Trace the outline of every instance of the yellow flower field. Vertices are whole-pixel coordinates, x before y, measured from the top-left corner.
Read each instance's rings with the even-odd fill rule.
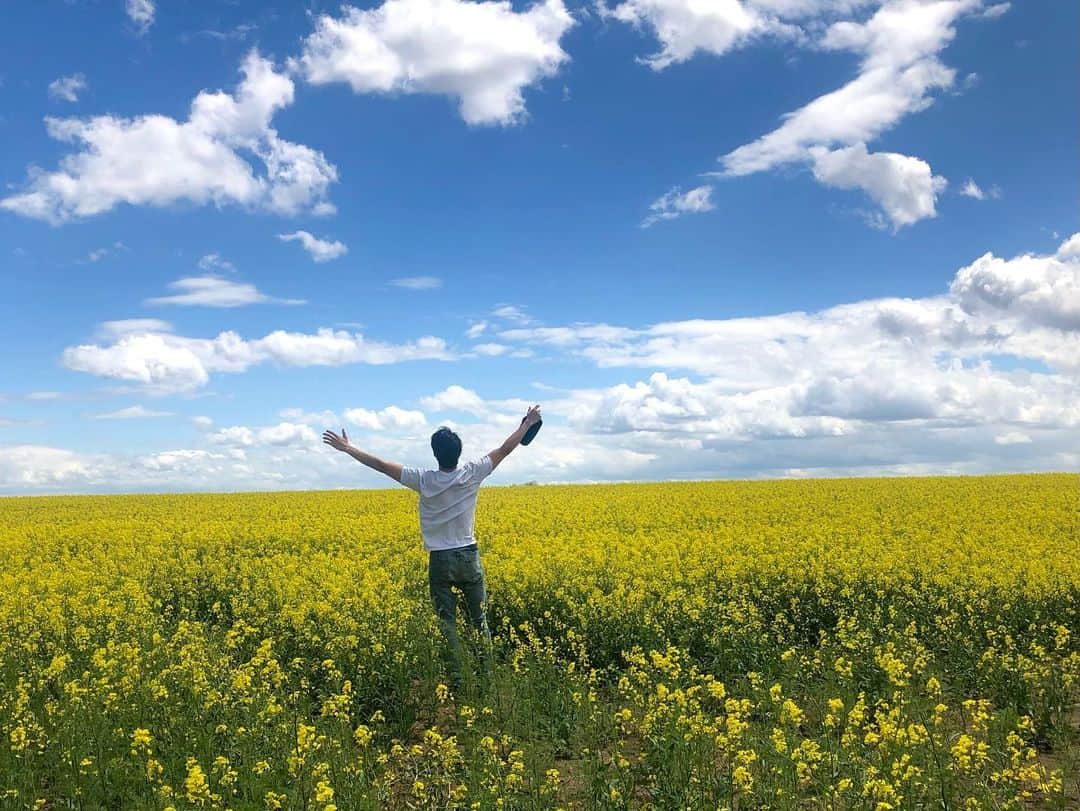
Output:
[[[437,627],[429,600],[413,494],[404,490],[268,494],[16,498],[0,500],[0,807],[24,809],[311,809],[449,808],[864,809],[1064,808],[1076,802],[1080,769],[1080,475],[1052,474],[988,477],[487,488],[481,491],[476,528],[488,576],[497,665],[489,683],[468,682],[456,696],[442,684]]]

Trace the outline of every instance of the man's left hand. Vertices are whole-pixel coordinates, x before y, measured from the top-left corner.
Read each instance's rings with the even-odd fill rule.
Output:
[[[340,436],[330,430],[325,431],[323,435],[323,442],[336,450],[344,452],[348,450],[350,446],[345,429],[343,427]]]

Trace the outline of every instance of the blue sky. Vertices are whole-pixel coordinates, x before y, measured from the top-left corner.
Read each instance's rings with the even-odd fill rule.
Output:
[[[547,431],[500,472],[505,482],[975,472],[1080,468],[1080,241],[1076,241],[1078,141],[1075,3],[960,0],[633,0],[595,4],[387,0],[381,5],[73,0],[13,7],[0,36],[0,248],[5,351],[0,406],[0,493],[379,486],[377,475],[346,464],[314,439],[324,427],[348,425],[356,443],[413,465],[427,462],[426,435],[444,421],[461,428],[468,454],[498,443],[530,402],[543,403]]]

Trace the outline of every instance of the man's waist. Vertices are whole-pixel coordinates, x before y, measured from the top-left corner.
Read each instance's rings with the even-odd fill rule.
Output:
[[[470,551],[478,549],[477,543],[473,541],[462,545],[456,546],[440,546],[436,548],[432,548],[428,550],[431,554],[436,554],[446,552],[451,552]]]

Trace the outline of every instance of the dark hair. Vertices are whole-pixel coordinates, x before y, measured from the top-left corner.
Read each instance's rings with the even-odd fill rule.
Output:
[[[431,437],[431,448],[439,464],[440,468],[451,469],[457,466],[462,450],[462,443],[460,438],[456,433],[446,426],[441,426]]]

